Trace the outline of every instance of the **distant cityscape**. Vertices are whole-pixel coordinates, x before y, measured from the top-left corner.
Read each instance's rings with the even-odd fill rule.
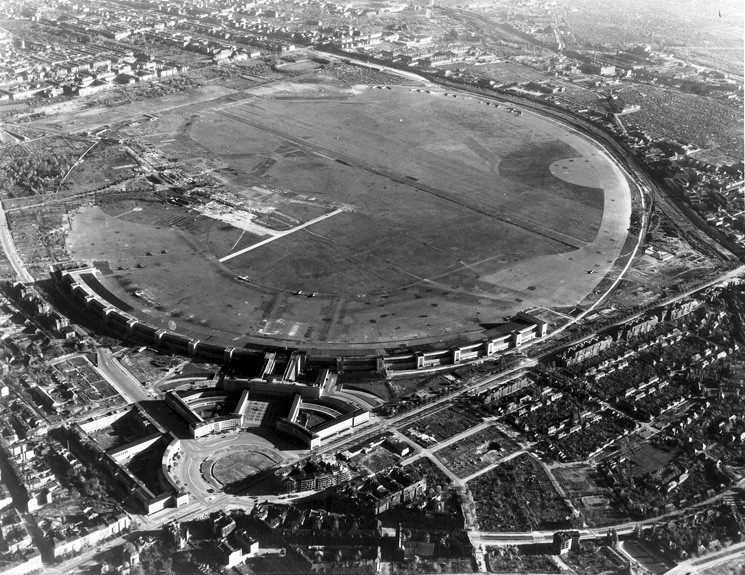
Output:
[[[402,573],[735,574],[745,570],[745,172],[743,145],[742,5],[727,1],[703,14],[664,14],[664,28],[642,0],[626,0],[628,21],[619,19],[616,3],[578,0],[370,2],[182,0],[8,0],[0,6],[0,567],[0,573],[215,573]],[[515,148],[494,150],[482,132],[490,121]],[[487,235],[478,216],[505,235]]]

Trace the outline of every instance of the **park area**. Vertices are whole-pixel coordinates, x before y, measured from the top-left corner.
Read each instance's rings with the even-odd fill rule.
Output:
[[[45,195],[56,190],[64,176],[90,144],[85,138],[53,136],[46,136],[4,148],[0,161],[0,196],[3,200]]]

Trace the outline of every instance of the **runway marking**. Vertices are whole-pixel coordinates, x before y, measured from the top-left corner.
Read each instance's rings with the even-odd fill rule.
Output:
[[[221,263],[258,248],[269,243],[293,233],[300,230],[345,211],[342,209],[338,209],[323,215],[289,230],[281,232],[276,235],[255,244],[223,257],[219,259]]]
[[[341,316],[343,310],[346,310],[347,300],[339,299],[332,303],[329,309],[330,315],[330,322],[323,322],[321,329],[320,337],[325,341],[329,341],[331,334],[335,329]]]
[[[286,292],[278,292],[273,298],[269,310],[265,313],[261,322],[261,326],[258,332],[261,335],[276,335],[279,331],[270,331],[269,329],[277,314],[277,312],[286,302],[288,297]]]

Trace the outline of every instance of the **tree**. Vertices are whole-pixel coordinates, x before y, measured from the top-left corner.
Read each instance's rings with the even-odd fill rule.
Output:
[[[128,541],[123,545],[123,549],[125,553],[126,554],[131,555],[135,553],[137,548],[135,546],[132,542]]]
[[[170,557],[166,557],[157,559],[154,563],[156,567],[158,573],[165,575],[174,575],[173,565],[173,561]]]

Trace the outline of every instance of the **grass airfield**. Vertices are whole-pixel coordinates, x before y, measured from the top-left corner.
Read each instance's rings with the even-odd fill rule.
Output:
[[[629,187],[622,173],[597,145],[565,127],[528,112],[519,115],[471,96],[418,87],[340,87],[317,73],[306,81],[278,82],[200,103],[191,110],[160,111],[160,121],[140,126],[134,138],[154,144],[167,156],[208,165],[227,190],[245,199],[257,213],[280,215],[299,224],[340,209],[344,210],[223,262],[219,260],[277,234],[253,225],[240,227],[145,199],[82,208],[74,215],[67,245],[75,259],[109,262],[105,285],[127,300],[147,321],[196,335],[234,341],[262,340],[299,347],[371,348],[420,343],[453,343],[485,337],[493,325],[520,310],[536,307],[569,308],[583,300],[610,269],[625,242],[631,209]]]

